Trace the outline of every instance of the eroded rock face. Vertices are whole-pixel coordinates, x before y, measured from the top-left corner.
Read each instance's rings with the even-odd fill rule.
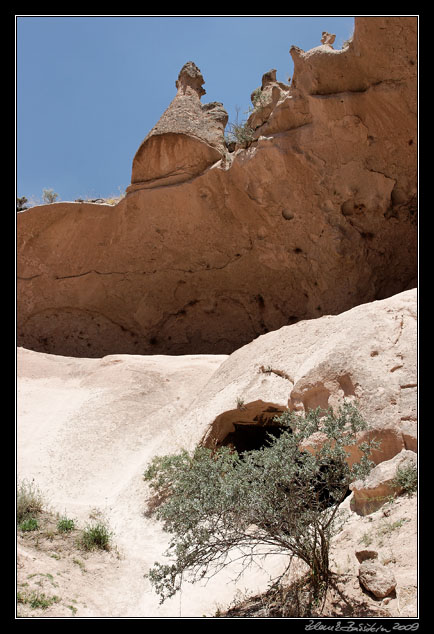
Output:
[[[140,147],[133,161],[132,182],[127,195],[117,206],[62,202],[38,207],[17,214],[18,298],[18,343],[26,348],[71,356],[97,357],[114,353],[146,354],[229,353],[263,333],[300,321],[345,311],[356,305],[380,299],[417,286],[417,230],[416,226],[417,142],[417,18],[397,17],[356,19],[354,38],[343,50],[334,50],[328,43],[306,52],[291,48],[295,73],[290,87],[276,81],[273,71],[265,74],[261,86],[264,109],[255,109],[250,122],[257,138],[249,147],[227,154],[222,140],[226,114],[220,104],[201,104],[203,77],[195,65],[189,62],[181,71],[174,100]]]

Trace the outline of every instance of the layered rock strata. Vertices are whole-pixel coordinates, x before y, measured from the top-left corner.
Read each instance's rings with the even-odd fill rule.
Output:
[[[339,51],[326,42],[306,53],[293,47],[294,73],[290,87],[277,81],[272,70],[264,76],[260,91],[255,91],[254,108],[249,123],[255,140],[228,153],[222,136],[227,116],[221,104],[201,104],[203,77],[194,63],[187,63],[180,72],[175,99],[141,145],[133,161],[132,182],[126,197],[115,206],[80,203],[56,203],[26,210],[17,216],[18,304],[18,342],[25,347],[62,355],[96,357],[113,353],[148,354],[229,353],[263,333],[300,321],[343,311],[362,303],[382,299],[417,285],[417,18],[405,17],[356,17],[354,37]]]

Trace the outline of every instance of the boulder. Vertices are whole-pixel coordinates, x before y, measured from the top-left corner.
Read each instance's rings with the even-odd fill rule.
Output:
[[[349,486],[354,495],[351,502],[351,509],[360,515],[367,515],[376,511],[391,498],[402,493],[402,488],[396,485],[394,481],[399,467],[407,467],[412,466],[417,467],[417,454],[413,451],[403,449],[400,453],[388,460],[381,462],[373,469],[365,480],[357,480]]]
[[[379,598],[383,598],[392,594],[396,587],[396,580],[394,574],[384,566],[371,560],[369,560],[362,563],[359,568],[359,580],[362,586],[376,597]]]
[[[259,128],[267,121],[279,101],[290,94],[290,86],[276,80],[276,70],[272,69],[263,75],[261,85],[251,95],[251,101],[253,106],[253,110],[245,124],[253,131]]]
[[[378,552],[374,550],[369,550],[363,549],[365,550],[359,550],[355,552],[356,558],[358,559],[359,563],[361,563],[367,560],[374,560],[378,558]]]

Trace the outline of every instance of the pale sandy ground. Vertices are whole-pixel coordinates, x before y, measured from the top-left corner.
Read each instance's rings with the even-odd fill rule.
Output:
[[[237,587],[245,590],[243,579],[236,586],[228,583],[235,575],[234,568],[203,587],[185,588],[181,595],[160,605],[157,597],[143,576],[165,550],[167,537],[154,520],[144,517],[148,489],[142,478],[145,467],[154,455],[173,452],[188,443],[188,438],[177,431],[177,420],[196,394],[227,356],[140,357],[119,355],[96,359],[73,359],[18,349],[17,471],[19,479],[34,480],[46,497],[52,510],[76,519],[84,527],[95,508],[103,513],[113,532],[114,551],[83,555],[53,542],[42,540],[37,550],[25,535],[18,539],[18,584],[38,581],[50,595],[62,596],[62,600],[45,610],[31,610],[31,614],[40,616],[123,617],[203,616],[213,614],[219,605],[229,603]],[[269,575],[253,571],[249,576],[248,586],[262,588]],[[86,573],[73,559],[85,561]],[[25,606],[19,612],[25,616]]]
[[[234,582],[237,570],[233,567],[216,576],[206,585],[184,585],[182,593],[161,605],[144,575],[156,560],[160,560],[168,539],[154,519],[144,516],[148,491],[142,477],[144,469],[154,455],[172,452],[189,443],[189,438],[197,436],[199,430],[177,426],[177,421],[227,357],[198,355],[175,357],[155,356],[149,357],[118,355],[97,359],[73,359],[18,349],[17,469],[19,479],[34,479],[53,511],[73,517],[82,527],[97,510],[103,514],[113,532],[114,547],[111,551],[86,553],[75,548],[73,537],[61,539],[48,531],[37,542],[29,535],[20,534],[17,541],[18,589],[22,592],[38,591],[59,599],[46,609],[18,605],[18,615],[25,617],[110,617],[114,618],[209,617],[231,604],[234,599],[265,590],[269,579],[283,569],[285,559],[270,560]],[[381,510],[365,518],[352,514],[344,531],[337,539],[332,555],[334,570],[345,576],[345,592],[355,604],[366,603],[374,610],[387,610],[391,616],[417,616],[417,580],[416,499],[401,498],[387,511]],[[357,579],[357,561],[353,552],[368,540],[378,550],[380,559],[392,567],[398,582],[397,596],[379,602],[362,592]]]

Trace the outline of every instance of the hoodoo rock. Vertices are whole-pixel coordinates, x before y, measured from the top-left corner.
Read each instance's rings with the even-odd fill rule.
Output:
[[[224,129],[228,120],[228,116],[221,103],[214,102],[202,105],[200,99],[206,92],[203,87],[204,79],[197,66],[192,62],[187,62],[180,71],[176,85],[178,92],[174,99],[155,127],[151,130],[136,153],[133,163],[131,185],[128,191],[133,191],[138,188],[159,186],[179,183],[197,176],[210,166],[223,157],[225,153],[224,136]]]
[[[230,353],[262,334],[299,321],[342,312],[360,304],[385,298],[417,286],[417,17],[356,17],[354,36],[340,51],[332,48],[330,36],[310,52],[291,47],[294,69],[291,85],[278,83],[272,70],[265,75],[260,90],[254,93],[254,106],[249,125],[254,133],[252,142],[229,152],[222,137],[228,116],[220,103],[201,104],[203,77],[192,61],[183,66],[176,83],[177,93],[164,115],[143,141],[133,161],[132,178],[126,197],[115,206],[65,202],[31,208],[17,214],[18,344],[29,349],[69,356],[96,357],[114,353],[149,354]]]

